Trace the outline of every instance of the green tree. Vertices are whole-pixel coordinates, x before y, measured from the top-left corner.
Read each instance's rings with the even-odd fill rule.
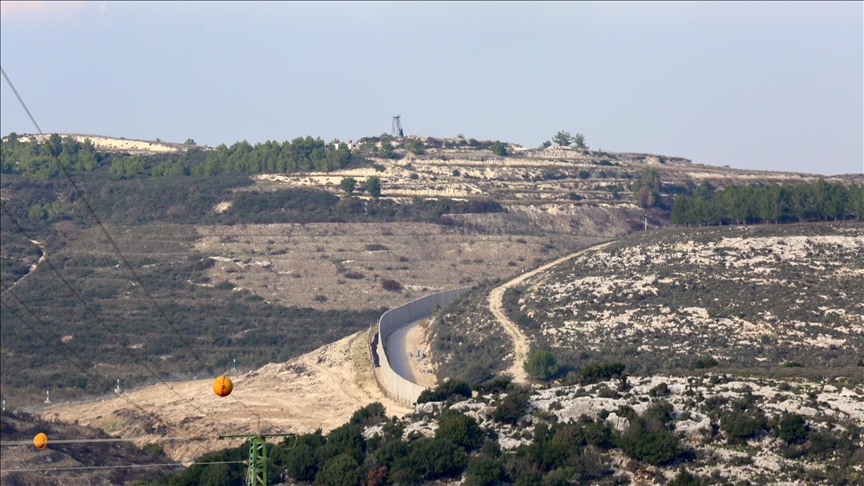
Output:
[[[765,221],[769,221],[777,224],[784,214],[784,200],[781,186],[777,184],[771,184],[760,189],[758,200],[758,211],[759,217]]]
[[[848,187],[850,212],[855,215],[857,220],[860,220],[864,214],[864,184],[860,185],[854,182],[851,182]]]
[[[503,468],[499,460],[483,456],[479,456],[472,459],[469,463],[466,473],[465,486],[490,486],[496,484],[500,479],[503,473]]]
[[[553,142],[562,147],[572,145],[573,139],[569,132],[563,131],[559,131],[552,139]]]
[[[525,414],[525,410],[528,404],[529,398],[529,391],[523,388],[514,385],[509,388],[505,397],[492,413],[492,418],[496,421],[511,424],[515,424],[521,416]]]
[[[549,350],[537,350],[529,354],[523,365],[524,370],[530,375],[535,378],[545,380],[557,373],[558,369],[557,359]]]
[[[342,454],[327,461],[315,477],[316,483],[332,486],[356,486],[364,476],[363,472],[355,458],[348,454]]]
[[[196,145],[196,142],[191,138],[187,138],[185,142],[183,143],[186,145]]]
[[[655,168],[646,168],[643,172],[639,180],[635,181],[631,187],[634,201],[644,208],[654,207],[659,201],[660,178]]]
[[[352,177],[346,177],[341,180],[340,184],[340,188],[348,195],[352,195],[358,182]]]
[[[43,146],[45,150],[45,155],[54,156],[59,156],[62,152],[62,139],[59,134],[54,133],[50,135],[50,136],[46,144]]]
[[[681,454],[680,441],[675,434],[659,425],[653,425],[642,417],[636,417],[631,423],[630,428],[617,440],[617,444],[627,456],[654,465],[661,465],[672,461]]]
[[[143,172],[145,166],[143,161],[137,157],[117,157],[112,160],[112,164],[109,170],[110,173],[120,175],[134,175]]]
[[[459,471],[467,462],[467,456],[463,449],[446,440],[440,439],[430,439],[423,437],[411,443],[409,455],[395,461],[390,477],[391,481],[401,484],[411,484],[421,478],[429,480],[451,475]]]
[[[365,184],[365,188],[366,192],[376,200],[380,197],[381,191],[381,186],[380,179],[375,176],[371,176],[366,179]]]
[[[300,443],[294,447],[285,451],[284,455],[281,459],[281,462],[286,465],[285,472],[293,479],[303,481],[310,481],[314,479],[318,471],[318,463],[315,452],[315,448],[311,445],[304,443]]]
[[[389,140],[386,140],[381,143],[381,148],[379,153],[382,158],[389,159],[393,159],[396,155],[394,151],[394,148],[392,144]]]
[[[404,144],[405,149],[410,152],[416,155],[423,155],[425,152],[424,148],[424,144],[421,140],[417,139],[408,139]]]
[[[807,440],[809,429],[807,425],[805,417],[799,414],[793,413],[789,413],[782,418],[779,422],[777,430],[777,437],[785,441],[790,444],[794,444],[801,443]]]
[[[493,154],[500,156],[505,156],[508,154],[506,144],[496,140],[492,144],[490,148]]]
[[[673,224],[686,224],[688,225],[697,223],[693,198],[686,195],[680,195],[675,198],[671,211],[671,220]]]
[[[484,433],[479,427],[475,419],[453,409],[447,409],[441,416],[435,436],[437,438],[447,440],[457,445],[467,448],[471,448],[483,439]]]
[[[545,149],[551,146],[552,145],[551,141],[547,140],[542,143],[540,147],[541,149]]]
[[[585,137],[584,135],[580,133],[576,133],[573,137],[573,142],[576,146],[578,148],[588,148],[585,144]]]
[[[823,210],[826,216],[835,220],[843,220],[846,216],[849,197],[848,190],[844,184],[838,182],[829,185],[827,198],[824,205]]]

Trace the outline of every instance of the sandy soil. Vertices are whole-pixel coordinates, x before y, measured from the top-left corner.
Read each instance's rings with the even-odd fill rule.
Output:
[[[528,338],[506,315],[503,310],[503,296],[506,290],[519,284],[563,262],[576,257],[587,251],[602,248],[610,243],[606,243],[591,247],[562,257],[529,272],[523,274],[492,290],[489,296],[489,309],[514,341],[515,357],[513,365],[503,373],[511,375],[515,382],[526,382],[528,377],[522,366],[523,363],[530,351]]]
[[[222,434],[249,434],[258,432],[258,420],[253,412],[261,417],[261,431],[265,433],[307,433],[319,428],[328,431],[346,422],[356,409],[376,401],[383,403],[389,415],[401,416],[412,411],[386,398],[376,386],[366,346],[366,332],[355,334],[284,363],[273,363],[248,373],[232,376],[234,391],[230,397],[219,398],[210,390],[211,378],[170,384],[185,401],[160,384],[125,392],[126,396],[149,412],[154,412],[171,426],[165,433],[169,436],[200,436],[207,439],[200,441],[166,441],[163,446],[172,459],[185,461],[209,451],[239,445],[240,441],[216,441],[215,436]],[[139,437],[146,435],[140,424],[149,421],[120,397],[109,397],[101,400],[53,405],[37,412],[44,417],[99,427],[111,434],[123,437]]]
[[[71,137],[82,143],[86,139],[90,139],[96,149],[100,151],[123,151],[135,154],[181,152],[185,151],[186,146],[179,144],[163,142],[138,140],[92,135],[68,134],[59,134],[63,137]],[[22,137],[35,137],[41,141],[50,137],[50,133],[41,135],[19,135]]]

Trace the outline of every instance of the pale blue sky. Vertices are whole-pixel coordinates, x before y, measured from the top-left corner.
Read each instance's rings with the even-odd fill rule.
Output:
[[[406,134],[494,139],[535,147],[559,130],[584,133],[592,149],[650,152],[691,158],[696,163],[832,174],[864,171],[864,9],[861,3],[324,3],[2,3],[1,63],[45,132],[70,132],[177,141],[191,137],[203,144],[281,140],[308,135],[347,140],[389,131],[391,114],[401,114]],[[35,132],[6,83],[1,84],[0,130],[3,134]]]

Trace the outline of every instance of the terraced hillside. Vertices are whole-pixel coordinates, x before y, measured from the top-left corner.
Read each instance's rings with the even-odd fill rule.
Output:
[[[718,365],[733,370],[759,370],[785,376],[845,376],[860,381],[863,369],[857,366],[864,350],[864,224],[820,224],[670,229],[638,233],[558,265],[505,292],[503,300],[507,314],[532,340],[532,349],[550,349],[565,369],[578,370],[590,362],[624,362],[631,373],[648,374],[660,371]],[[467,318],[449,324],[457,328],[471,328],[472,318],[484,314],[483,299],[476,299],[477,307],[458,311]],[[461,370],[450,370],[456,377]]]

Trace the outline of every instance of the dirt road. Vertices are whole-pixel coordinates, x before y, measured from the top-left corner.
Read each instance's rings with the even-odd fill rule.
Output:
[[[514,364],[503,373],[510,374],[515,382],[526,382],[528,377],[523,368],[523,363],[530,351],[529,339],[506,315],[503,310],[503,294],[509,289],[559,264],[576,257],[586,252],[598,249],[607,246],[609,242],[593,246],[562,257],[529,272],[523,274],[492,290],[489,295],[489,309],[512,339],[514,343]]]
[[[428,330],[428,320],[432,316],[428,316],[396,330],[388,338],[388,358],[391,366],[396,373],[414,383],[427,388],[436,386],[437,381],[433,373],[423,373],[424,366],[408,353],[416,354],[419,348],[428,355],[428,347],[426,343],[425,335]]]

